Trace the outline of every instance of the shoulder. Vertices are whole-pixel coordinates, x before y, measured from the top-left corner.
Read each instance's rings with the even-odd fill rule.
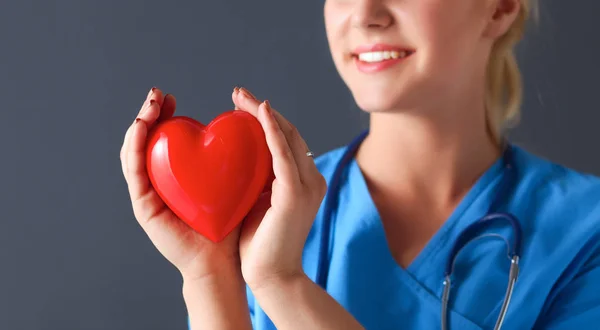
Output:
[[[516,211],[523,230],[522,273],[524,282],[531,281],[530,293],[547,297],[543,313],[548,313],[551,306],[568,291],[573,292],[574,280],[592,271],[596,274],[600,269],[600,215],[600,178],[595,175],[576,170],[549,160],[515,146],[515,165],[518,170],[519,181],[507,207],[511,211]],[[585,298],[585,289],[578,295]]]
[[[516,165],[519,169],[519,181],[515,194],[511,200],[512,208],[518,210],[520,221],[523,227],[523,248],[520,278],[522,293],[531,299],[523,299],[530,306],[539,306],[539,317],[536,322],[541,328],[554,327],[561,329],[581,328],[586,330],[590,325],[598,322],[600,314],[600,298],[596,293],[600,287],[596,279],[600,274],[600,178],[593,174],[582,172],[546,159],[520,148],[516,148]],[[538,305],[531,300],[543,299]]]
[[[518,179],[508,206],[509,211],[516,210],[519,214],[519,218],[525,235],[534,246],[543,246],[552,247],[560,245],[563,253],[576,253],[585,248],[587,244],[595,244],[600,241],[600,178],[592,174],[582,172],[554,162],[515,146],[515,166],[517,170]],[[564,255],[566,261],[576,255]],[[544,250],[537,249],[537,253]]]
[[[582,172],[549,160],[515,145],[515,164],[518,170],[519,181],[514,192],[514,202],[526,202],[531,214],[535,213],[539,219],[545,215],[555,219],[560,214],[564,219],[555,225],[566,227],[576,225],[584,226],[593,224],[596,231],[600,231],[600,227],[596,226],[600,220],[600,178],[593,174]],[[542,224],[547,222],[541,220]]]
[[[537,176],[541,179],[543,177],[548,184],[558,184],[563,187],[578,188],[586,188],[584,187],[596,188],[600,187],[600,177],[590,173],[582,172],[550,160],[532,152],[522,147],[516,145],[512,147],[515,151],[516,165],[522,167],[521,174]]]

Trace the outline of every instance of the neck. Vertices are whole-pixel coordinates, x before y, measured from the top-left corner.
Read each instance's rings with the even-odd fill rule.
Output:
[[[493,141],[486,128],[484,110],[472,107],[457,107],[435,112],[444,114],[435,119],[431,116],[417,115],[407,112],[371,113],[370,133],[359,149],[356,158],[371,188],[396,200],[411,201],[426,201],[442,207],[456,204],[475,182],[500,156],[500,147]]]

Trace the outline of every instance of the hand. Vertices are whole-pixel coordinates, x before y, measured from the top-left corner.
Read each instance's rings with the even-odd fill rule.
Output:
[[[160,89],[153,88],[148,95],[135,121],[127,131],[120,154],[123,173],[126,179],[135,217],[155,246],[181,273],[184,279],[191,281],[213,275],[219,276],[225,271],[229,272],[236,269],[241,273],[239,258],[238,242],[240,226],[221,242],[216,244],[196,232],[174,214],[162,200],[152,186],[147,173],[145,163],[145,149],[147,133],[156,123],[173,116],[176,105],[176,99],[171,95],[164,96]]]
[[[271,107],[268,101],[261,103],[246,90],[235,88],[232,98],[237,110],[249,112],[257,117],[265,132],[267,143],[273,158],[273,170],[275,177],[271,191],[265,194],[250,212],[243,223],[239,246],[244,279],[253,290],[273,279],[292,278],[305,275],[302,268],[302,254],[307,237],[327,188],[325,180],[316,167],[313,159],[306,154],[309,149],[295,127]]]

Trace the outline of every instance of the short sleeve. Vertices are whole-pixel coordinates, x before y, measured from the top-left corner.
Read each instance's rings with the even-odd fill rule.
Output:
[[[537,322],[536,329],[561,330],[573,329],[584,330],[595,330],[599,328],[600,320],[600,251],[596,248],[596,252],[587,264],[561,289],[559,294],[553,300],[550,306]]]

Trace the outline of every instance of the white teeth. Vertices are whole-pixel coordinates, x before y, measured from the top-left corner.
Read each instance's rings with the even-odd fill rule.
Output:
[[[362,53],[358,55],[359,60],[366,62],[380,62],[384,60],[403,58],[407,56],[407,51],[379,51],[377,52],[370,52]]]

